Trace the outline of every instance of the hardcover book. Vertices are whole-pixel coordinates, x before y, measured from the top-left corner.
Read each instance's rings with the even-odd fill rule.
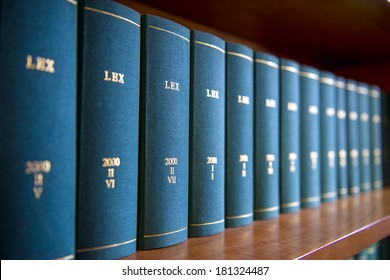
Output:
[[[337,186],[338,182],[337,173],[337,121],[336,112],[337,100],[335,83],[335,74],[323,71],[320,74],[320,110],[321,154],[321,197],[323,202],[327,202],[334,201],[337,197]]]
[[[358,96],[359,102],[360,113],[359,118],[359,127],[360,149],[360,173],[361,179],[360,186],[362,192],[367,191],[371,189],[371,154],[370,131],[370,99],[369,94],[368,85],[364,83],[359,83],[357,89]]]
[[[140,130],[140,155],[138,235],[138,249],[150,249],[173,245],[187,240],[188,234],[188,203],[189,173],[189,124],[190,78],[190,31],[182,25],[160,17],[145,14],[142,18],[141,55],[141,89]]]
[[[386,93],[382,95],[382,132],[383,154],[383,170],[390,170],[390,124],[389,120],[390,116],[390,93]],[[390,185],[390,172],[384,172],[383,175],[383,185],[389,187]]]
[[[280,193],[279,187],[280,181],[279,161],[280,155],[280,98],[279,59],[271,54],[256,51],[255,56],[255,201],[255,219],[266,219],[273,218],[279,215]]]
[[[301,139],[300,143],[301,147],[301,202],[303,208],[318,206],[321,202],[321,176],[320,131],[320,94],[319,71],[313,67],[305,66],[301,66],[300,73],[300,96],[301,104],[300,118],[301,124],[300,131]]]
[[[2,161],[7,165],[2,165],[1,174],[3,181],[0,192],[0,259],[75,259],[76,161],[76,95],[77,7],[76,1],[57,0],[53,1],[13,1],[1,1],[0,59],[1,63],[0,86],[0,135]]]
[[[349,188],[349,194],[356,194],[360,193],[360,150],[359,127],[359,102],[357,90],[357,82],[352,80],[348,80],[347,83],[348,112],[348,152]]]
[[[383,187],[383,182],[382,145],[382,117],[381,106],[382,98],[381,89],[377,86],[369,86],[370,100],[371,124],[370,132],[371,138],[371,143],[372,165],[371,169],[372,179],[372,185],[373,189],[379,189]]]
[[[191,60],[190,121],[190,181],[189,204],[189,237],[212,235],[224,231],[225,225],[225,125],[225,41],[211,34],[199,31],[191,31]]]
[[[226,227],[235,227],[247,225],[253,222],[254,174],[254,153],[253,149],[254,141],[254,79],[253,56],[253,50],[243,45],[228,42],[226,45],[226,93],[227,97],[226,102],[226,177],[226,196],[225,205]]]
[[[340,77],[338,77],[336,81],[337,109],[337,134],[338,166],[337,174],[338,180],[338,197],[344,197],[348,195],[348,148],[347,144],[348,140],[347,130],[347,99],[345,79]]]
[[[80,100],[79,117],[80,121],[79,140],[77,233],[77,259],[115,259],[134,253],[136,248],[138,162],[139,93],[140,71],[140,14],[115,2],[104,0],[86,0],[81,13],[80,59]]]
[[[300,209],[300,200],[301,192],[300,187],[301,183],[300,170],[300,110],[300,97],[299,68],[299,64],[293,60],[281,59],[280,64],[280,127],[280,174],[280,209],[282,213],[295,212]]]

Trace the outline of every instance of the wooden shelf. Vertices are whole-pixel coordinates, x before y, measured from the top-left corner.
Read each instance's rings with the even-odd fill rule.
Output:
[[[346,259],[356,254],[376,242],[390,235],[390,189],[384,189],[365,193],[328,203],[324,203],[320,207],[302,210],[297,213],[281,215],[277,218],[272,220],[256,221],[251,225],[243,227],[226,229],[223,233],[209,237],[191,238],[186,242],[173,246],[160,249],[139,251],[135,254],[124,259],[239,259],[247,260],[252,259]]]

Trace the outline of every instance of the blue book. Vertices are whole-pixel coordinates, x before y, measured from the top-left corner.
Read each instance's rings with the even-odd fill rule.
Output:
[[[268,219],[273,218],[279,215],[280,195],[279,196],[280,175],[279,164],[280,152],[280,96],[279,59],[271,54],[256,52],[255,55],[255,171],[255,219]]]
[[[337,169],[337,118],[336,114],[337,106],[337,96],[335,84],[335,74],[323,71],[320,74],[320,121],[321,157],[321,197],[323,202],[327,202],[334,201],[337,197],[338,186]]]
[[[350,80],[347,81],[348,119],[348,151],[349,187],[349,194],[356,194],[360,193],[360,155],[359,122],[359,102],[357,90],[357,85],[356,81]]]
[[[79,140],[77,233],[77,259],[115,259],[135,253],[136,247],[138,160],[139,91],[140,73],[140,15],[129,8],[108,0],[86,0],[81,15],[82,35],[79,42],[81,48],[80,89],[81,100],[79,114],[80,123]]]
[[[145,14],[142,18],[141,55],[141,83],[140,136],[140,161],[138,215],[138,249],[150,249],[173,245],[188,240],[188,200],[189,178],[189,135],[190,73],[190,30],[181,25],[160,17]]]
[[[75,259],[76,179],[76,98],[77,6],[74,1],[26,1],[13,1],[1,1],[0,59],[1,63],[0,88],[0,135],[2,164],[1,173],[3,180],[0,195],[0,259]]]
[[[301,107],[300,114],[301,128],[300,126],[301,168],[301,202],[303,208],[310,207],[314,207],[320,205],[321,201],[321,165],[320,142],[320,94],[319,71],[313,67],[305,66],[301,66],[300,73],[300,103]]]
[[[295,212],[300,209],[300,196],[301,192],[300,187],[301,182],[300,175],[300,117],[299,113],[300,107],[300,97],[299,93],[300,89],[299,76],[299,64],[293,60],[281,59],[280,62],[280,145],[280,209],[282,213]]]
[[[381,189],[383,186],[383,179],[382,148],[382,118],[381,105],[382,107],[381,89],[377,86],[369,86],[370,98],[370,103],[371,123],[370,130],[371,140],[370,138],[371,143],[372,165],[371,169],[372,181],[372,189]]]
[[[390,120],[389,122],[390,114],[390,93],[387,93],[382,95],[382,132],[383,154],[383,170],[390,170]],[[389,187],[390,185],[390,172],[383,172],[383,185]]]
[[[189,226],[189,237],[194,237],[210,235],[224,231],[225,223],[225,137],[225,41],[211,34],[199,31],[191,31],[191,73],[190,108],[190,159]]]
[[[338,181],[338,197],[346,197],[348,194],[348,160],[347,156],[348,154],[348,150],[347,141],[348,143],[347,126],[348,121],[347,118],[347,99],[345,79],[340,77],[338,77],[335,84],[336,88],[337,102],[337,142],[338,168],[337,173]]]
[[[254,117],[254,79],[253,56],[253,50],[241,44],[226,43],[226,93],[227,97],[226,102],[226,173],[226,201],[225,213],[226,219],[226,227],[235,227],[247,225],[253,222],[254,176],[254,133],[253,129]]]
[[[370,137],[370,99],[369,94],[368,85],[364,83],[359,83],[357,88],[359,107],[359,128],[360,150],[360,177],[361,175],[360,187],[362,192],[367,191],[371,189],[371,156],[370,152],[371,148]]]

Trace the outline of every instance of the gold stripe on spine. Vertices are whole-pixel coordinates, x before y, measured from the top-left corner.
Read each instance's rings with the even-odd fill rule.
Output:
[[[321,200],[322,199],[318,196],[314,197],[309,197],[301,199],[302,202],[317,202]]]
[[[111,13],[101,10],[90,7],[84,7],[85,10],[91,11],[107,15],[123,20],[132,24],[138,27],[140,27],[140,25],[124,17]]]
[[[190,224],[190,226],[201,226],[210,225],[217,224],[221,223],[225,221],[225,219],[221,219],[223,220],[220,220],[212,222],[203,223],[197,224]]]
[[[76,252],[78,253],[82,253],[91,251],[95,251],[105,249],[112,248],[124,245],[129,244],[137,240],[135,239],[131,239],[133,240],[130,240],[123,242],[107,245],[100,246],[89,248],[81,249],[77,249]]]
[[[298,75],[299,71],[297,68],[290,66],[282,65],[281,64],[280,69],[283,70],[295,73],[297,73]]]
[[[75,258],[76,257],[72,254],[70,255],[55,259],[58,260],[70,260]]]
[[[145,235],[142,237],[147,238],[157,237],[164,236],[177,233],[181,232],[187,229],[187,227],[174,231],[165,233],[157,234],[153,234]]]
[[[316,80],[319,80],[319,76],[317,74],[310,72],[300,72],[300,76]]]
[[[361,94],[365,95],[368,94],[368,89],[366,87],[359,86],[357,87],[357,91],[360,95]]]
[[[281,205],[282,208],[291,207],[295,207],[300,205],[300,202],[298,201],[294,201],[296,202],[285,203]]]
[[[347,83],[347,90],[352,91],[356,91],[356,85],[349,83]]]
[[[226,219],[238,219],[245,218],[253,216],[253,213],[249,213],[247,214],[246,214],[235,216],[226,217]]]
[[[166,32],[170,34],[174,35],[187,41],[188,42],[190,42],[190,40],[183,36],[174,32],[158,27],[154,26],[148,26],[151,28],[161,31]]]
[[[338,191],[338,192],[340,195],[344,195],[348,193],[348,188],[340,188]]]
[[[322,196],[322,198],[332,198],[337,196],[337,192],[326,192],[328,193],[323,193]]]
[[[323,83],[333,86],[335,85],[335,81],[333,79],[325,77],[321,77],[320,80],[321,83]]]
[[[246,55],[240,53],[232,52],[227,52],[227,54],[232,55],[243,58],[252,62],[253,62],[253,58],[250,57]]]
[[[268,212],[277,211],[279,208],[279,206],[276,206],[272,207],[259,209],[255,209],[255,213],[259,213]]]
[[[351,193],[356,194],[360,192],[360,187],[358,186],[354,186],[352,187],[351,188]]]
[[[78,5],[77,1],[71,0],[65,0],[68,2],[72,4],[77,6]]]
[[[380,96],[380,92],[377,90],[370,90],[370,96],[374,98],[379,98]]]
[[[195,43],[204,45],[215,49],[223,53],[225,53],[225,50],[217,46],[207,43],[200,41],[194,41]]]
[[[345,88],[345,83],[343,81],[339,80],[337,80],[335,84],[336,87],[341,88]]]
[[[256,59],[255,61],[256,63],[260,63],[271,67],[276,68],[277,68],[278,70],[279,66],[277,63],[270,61],[260,59]]]

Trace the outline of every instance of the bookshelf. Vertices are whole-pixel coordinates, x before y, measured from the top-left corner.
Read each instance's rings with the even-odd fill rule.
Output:
[[[384,0],[358,0],[326,1],[304,0],[293,1],[251,0],[242,1],[204,0],[180,2],[171,0],[165,1],[146,0],[142,1],[117,0],[143,14],[148,13],[164,17],[182,24],[191,29],[196,29],[212,33],[226,40],[247,45],[257,51],[266,51],[278,56],[293,59],[299,62],[330,71],[345,77],[378,85],[386,91],[390,91],[390,54],[388,50],[390,46],[390,3]],[[207,237],[192,238],[182,244],[155,250],[142,250],[123,259],[347,259],[372,244],[390,235],[390,188],[341,199],[335,202],[323,204],[318,208],[305,209],[293,214],[282,214],[278,219],[259,221],[245,227],[226,229],[223,233]]]
[[[320,207],[302,210],[297,213],[289,214],[283,214],[278,218],[270,220],[256,221],[252,224],[244,227],[227,229],[222,233],[208,237],[192,238],[185,242],[177,245],[165,248],[152,250],[142,250],[123,259],[245,259],[347,259],[390,234],[390,188],[369,192],[328,203],[323,203]]]

